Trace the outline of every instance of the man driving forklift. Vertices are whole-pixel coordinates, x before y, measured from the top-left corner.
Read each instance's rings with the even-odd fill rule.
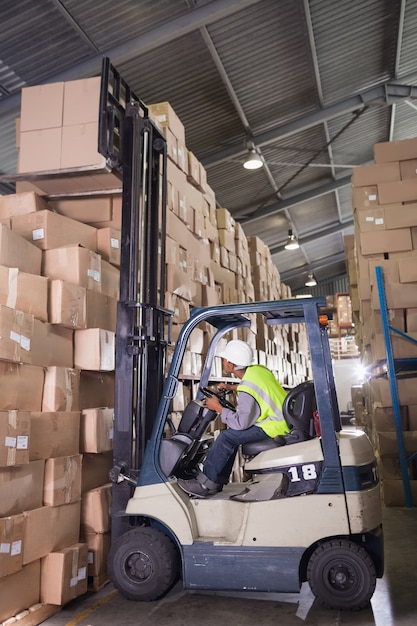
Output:
[[[209,451],[204,464],[203,472],[193,479],[179,479],[178,484],[187,494],[200,498],[206,498],[222,490],[224,484],[228,483],[238,449],[241,444],[264,440],[269,438],[276,439],[289,433],[289,428],[283,416],[282,407],[286,393],[270,370],[264,366],[253,364],[254,358],[253,350],[246,342],[239,340],[231,340],[220,355],[223,359],[223,370],[227,376],[234,376],[241,381],[235,384],[219,383],[217,390],[237,390],[237,404],[235,409],[224,408],[215,395],[206,398],[205,406],[219,414],[222,422],[229,428],[221,431]]]

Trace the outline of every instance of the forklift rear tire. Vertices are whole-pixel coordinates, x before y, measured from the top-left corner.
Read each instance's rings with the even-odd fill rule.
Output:
[[[368,605],[376,586],[376,572],[372,559],[362,547],[348,540],[331,540],[320,545],[313,553],[309,561],[307,569],[307,579],[313,593],[322,605],[330,609],[349,610],[360,610]]]
[[[172,541],[160,531],[149,527],[140,527],[129,531],[117,539],[112,546],[109,554],[108,563],[109,575],[114,585],[125,598],[136,601],[150,601],[155,600],[165,594],[177,579],[179,571],[179,559],[177,551]]]

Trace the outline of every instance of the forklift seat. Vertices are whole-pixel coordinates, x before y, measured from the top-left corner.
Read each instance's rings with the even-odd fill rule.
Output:
[[[280,437],[277,441],[270,438],[255,442],[247,443],[242,446],[242,452],[245,457],[252,457],[263,451],[290,444],[308,440],[317,436],[315,425],[314,416],[317,409],[314,385],[313,381],[305,381],[289,391],[284,400],[282,409],[283,415],[291,431],[287,435]]]
[[[187,406],[184,411],[176,432],[170,438],[161,440],[160,457],[160,462],[161,468],[166,476],[170,476],[174,475],[178,478],[190,478],[189,474],[195,467],[201,459],[200,457],[204,449],[212,442],[212,438],[208,437],[203,440],[204,434],[209,424],[217,416],[216,412],[207,409],[202,401],[192,400]],[[202,441],[204,445],[202,449]]]

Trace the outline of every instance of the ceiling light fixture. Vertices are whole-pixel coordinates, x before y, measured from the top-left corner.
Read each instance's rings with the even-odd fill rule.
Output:
[[[295,250],[299,248],[299,244],[297,239],[295,235],[293,233],[291,229],[288,232],[288,238],[287,242],[284,247],[287,250]]]
[[[313,287],[317,285],[317,282],[312,272],[308,276],[308,278],[305,283],[305,286],[309,287]]]
[[[261,168],[263,164],[262,159],[254,148],[250,148],[252,149],[249,149],[248,155],[243,165],[245,169],[253,170]]]

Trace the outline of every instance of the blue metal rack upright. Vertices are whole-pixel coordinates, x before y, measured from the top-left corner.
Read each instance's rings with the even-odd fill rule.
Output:
[[[413,459],[417,457],[417,452],[407,459],[402,427],[397,382],[397,375],[398,371],[406,371],[417,370],[417,358],[403,359],[394,359],[390,331],[391,331],[416,344],[416,340],[399,330],[389,325],[385,291],[382,268],[378,265],[376,268],[376,275],[384,339],[387,358],[387,370],[390,387],[397,440],[401,472],[405,495],[406,508],[413,508],[413,500],[408,470],[408,465]]]

